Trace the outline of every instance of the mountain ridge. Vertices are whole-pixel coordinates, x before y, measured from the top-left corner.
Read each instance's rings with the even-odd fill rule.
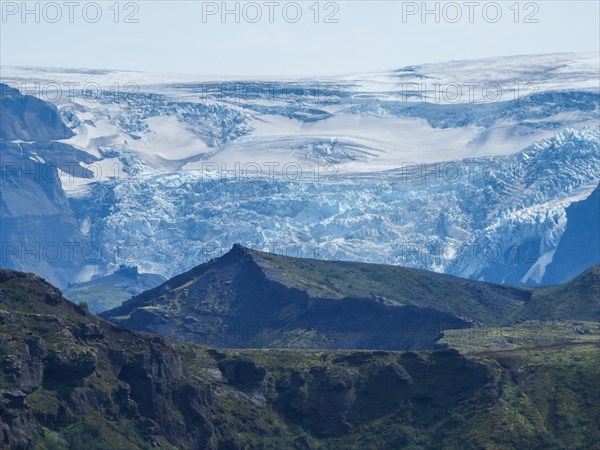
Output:
[[[115,309],[103,312],[100,316],[131,329],[155,332],[192,342],[227,347],[381,348],[392,349],[435,348],[443,330],[507,324],[521,316],[531,320],[538,318],[535,313],[523,311],[534,301],[544,311],[546,303],[539,299],[550,299],[558,305],[564,305],[566,296],[563,291],[576,290],[581,294],[576,313],[559,315],[561,319],[595,320],[598,303],[594,284],[600,270],[599,265],[589,269],[591,279],[582,276],[558,290],[547,288],[526,288],[498,285],[403,267],[351,262],[324,261],[290,257],[253,250],[237,244],[225,254],[173,278],[159,286],[130,299]],[[558,306],[556,312],[547,312],[547,318],[553,318],[565,306]]]

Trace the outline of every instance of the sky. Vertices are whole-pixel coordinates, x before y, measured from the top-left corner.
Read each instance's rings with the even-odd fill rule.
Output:
[[[293,2],[281,1],[233,2],[167,1],[105,2],[39,2],[3,1],[0,23],[0,65],[134,70],[154,72],[233,76],[310,76],[355,73],[393,69],[408,65],[462,59],[527,54],[600,51],[600,1],[571,1],[428,2],[378,1],[311,1]]]

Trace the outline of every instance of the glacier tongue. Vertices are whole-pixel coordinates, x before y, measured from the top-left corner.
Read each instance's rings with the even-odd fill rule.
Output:
[[[445,272],[461,276],[508,283],[536,282],[540,276],[532,268],[556,247],[564,229],[565,209],[570,203],[590,193],[599,182],[599,128],[567,130],[513,155],[455,161],[444,165],[434,164],[419,172],[398,170],[376,173],[365,177],[337,176],[335,182],[261,178],[209,179],[197,171],[135,175],[118,182],[94,184],[86,195],[70,198],[75,211],[88,211],[91,239],[107,250],[104,264],[110,267],[126,264],[169,277],[225,252],[235,241],[251,247],[295,256],[391,263]],[[106,211],[98,211],[91,203],[111,205]]]

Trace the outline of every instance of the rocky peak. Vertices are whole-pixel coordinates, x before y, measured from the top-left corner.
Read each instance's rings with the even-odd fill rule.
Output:
[[[135,278],[139,275],[138,268],[139,267],[135,266],[120,265],[119,269],[114,273],[116,274],[124,277],[131,278]]]

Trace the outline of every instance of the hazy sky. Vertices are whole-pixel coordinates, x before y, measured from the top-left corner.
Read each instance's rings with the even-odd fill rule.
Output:
[[[226,9],[234,11],[222,17],[223,2],[176,2],[154,1],[122,2],[78,2],[72,6],[64,2],[28,2],[27,7],[31,12],[23,16],[22,2],[3,2],[0,35],[1,65],[14,65],[116,69],[225,75],[263,75],[272,76],[337,74],[387,69],[428,62],[505,55],[562,52],[598,52],[600,39],[599,20],[599,1],[589,1],[485,2],[428,2],[427,8],[433,12],[422,17],[422,2],[387,1],[383,2],[352,1],[324,2],[225,2]]]

